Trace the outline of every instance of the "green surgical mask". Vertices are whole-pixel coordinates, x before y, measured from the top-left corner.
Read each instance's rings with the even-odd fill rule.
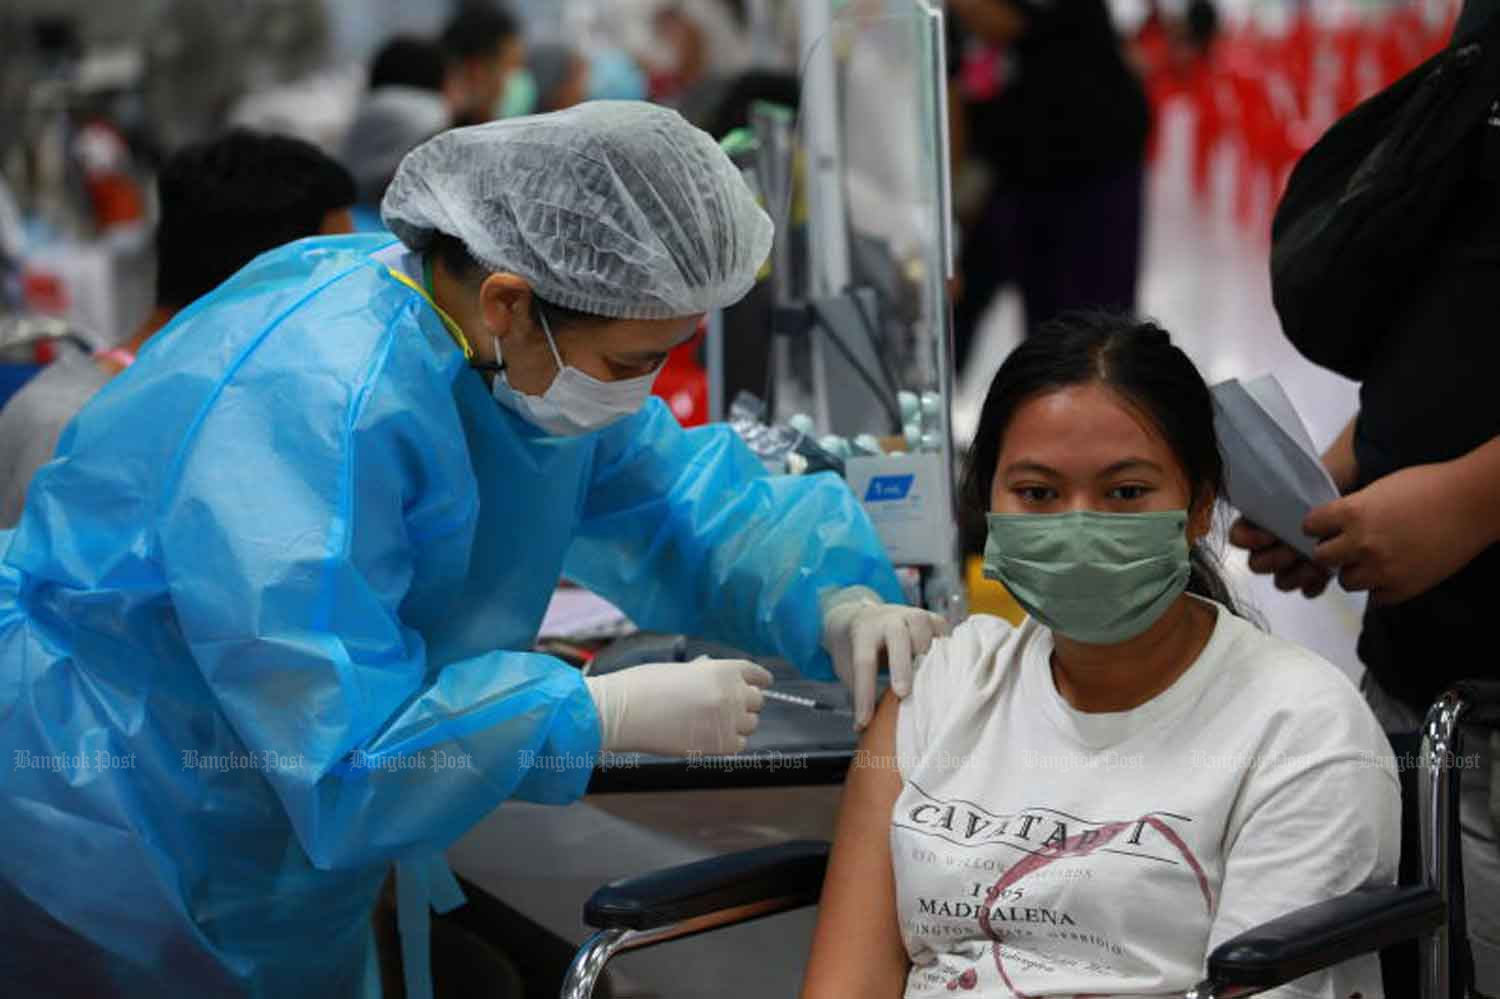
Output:
[[[986,577],[1002,583],[1027,613],[1054,631],[1080,642],[1103,645],[1119,644],[1145,633],[1184,591],[1191,575],[1186,510],[1144,513],[1110,513],[1079,511],[1057,514],[990,514],[984,562]]]

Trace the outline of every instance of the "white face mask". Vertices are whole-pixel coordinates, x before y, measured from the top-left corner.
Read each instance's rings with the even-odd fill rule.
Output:
[[[543,331],[558,367],[558,373],[545,393],[540,397],[524,394],[510,385],[503,370],[497,373],[491,390],[496,400],[540,428],[556,436],[578,436],[600,430],[641,410],[645,405],[661,368],[635,379],[606,382],[598,380],[576,368],[564,365],[556,346],[545,313],[538,311]],[[501,360],[498,340],[495,345],[496,359]]]

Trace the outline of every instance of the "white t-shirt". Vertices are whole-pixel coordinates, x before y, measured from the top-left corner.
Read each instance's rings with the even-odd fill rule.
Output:
[[[976,615],[931,649],[899,714],[896,749],[904,787],[893,812],[891,842],[901,932],[912,962],[905,997],[1109,996],[1179,995],[1202,980],[1209,952],[1240,932],[1307,905],[1368,885],[1394,884],[1398,864],[1400,796],[1388,742],[1353,685],[1341,672],[1309,651],[1272,637],[1219,606],[1216,626],[1201,656],[1168,690],[1128,713],[1077,712],[1057,692],[1051,672],[1052,633],[1030,619],[1018,630],[1000,619]],[[1371,954],[1268,994],[1279,997],[1379,999],[1383,994],[1377,957]]]

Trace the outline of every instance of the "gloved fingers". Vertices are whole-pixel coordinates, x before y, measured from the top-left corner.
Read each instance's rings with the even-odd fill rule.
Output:
[[[880,629],[876,626],[856,624],[852,636],[852,693],[855,713],[855,729],[862,731],[868,724],[874,712],[879,646],[882,636]]]
[[[908,616],[906,620],[907,627],[911,637],[913,658],[923,655],[937,636],[937,625],[932,615],[922,612],[917,612]]]
[[[898,697],[904,698],[910,694],[912,675],[912,637],[905,616],[893,615],[885,624],[884,631],[887,661],[889,665],[891,684]]]
[[[770,687],[774,680],[774,675],[766,668],[756,663],[745,661],[742,674],[746,682],[756,687],[765,688]]]
[[[949,621],[941,615],[933,612],[928,612],[928,617],[932,621],[936,637],[948,637],[951,633],[951,627]]]
[[[742,692],[742,706],[747,712],[757,713],[762,710],[766,699],[761,688],[754,686],[745,686]]]
[[[744,751],[748,744],[748,739],[743,736],[737,736],[731,742],[729,752],[731,754],[738,754]]]
[[[852,658],[856,673],[865,668],[869,668],[872,673],[878,668],[879,656],[882,644],[886,641],[882,621],[865,619],[854,623],[852,628],[850,646]]]
[[[754,734],[758,727],[760,718],[758,714],[749,712],[743,712],[737,721],[736,728],[736,733],[740,736],[747,737]]]

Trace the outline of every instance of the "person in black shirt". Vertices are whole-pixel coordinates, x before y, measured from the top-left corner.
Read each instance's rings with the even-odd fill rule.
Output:
[[[1144,161],[1150,113],[1143,86],[1127,61],[1104,0],[952,0],[956,54],[965,43],[1007,47],[1006,71],[995,98],[968,104],[963,124],[972,153],[987,163],[996,186],[981,221],[967,234],[962,271],[963,287],[955,311],[956,358],[965,366],[978,323],[997,292],[1011,280],[1020,284],[1030,330],[1069,309],[1103,307],[1130,310],[1135,306],[1141,249]]]
[[[1472,182],[1464,200],[1473,214],[1456,222],[1449,243],[1436,251],[1430,273],[1413,281],[1411,297],[1381,336],[1371,336],[1374,359],[1360,390],[1360,411],[1323,458],[1344,498],[1310,513],[1303,530],[1323,540],[1313,563],[1251,523],[1241,520],[1231,531],[1231,543],[1251,551],[1250,569],[1275,576],[1278,589],[1321,595],[1334,572],[1345,589],[1370,592],[1357,652],[1367,669],[1361,688],[1383,725],[1394,734],[1417,732],[1427,708],[1453,681],[1499,675],[1490,624],[1500,593],[1500,398],[1492,384],[1500,363],[1500,339],[1493,330],[1500,312],[1500,158],[1488,179]],[[1462,786],[1461,818],[1468,926],[1479,995],[1500,995],[1500,771],[1500,736],[1479,729],[1465,734]],[[1490,146],[1500,146],[1499,124],[1491,129]]]
[[[1407,276],[1401,306],[1368,335],[1360,388],[1360,411],[1322,458],[1344,497],[1310,513],[1302,529],[1321,540],[1312,562],[1246,520],[1233,525],[1230,542],[1250,551],[1250,569],[1274,576],[1279,589],[1318,596],[1335,573],[1344,589],[1370,593],[1357,651],[1367,670],[1361,687],[1377,716],[1391,733],[1415,732],[1432,702],[1458,679],[1500,677],[1489,623],[1500,595],[1500,397],[1493,385],[1500,363],[1500,339],[1495,329],[1500,310],[1500,114],[1493,113],[1471,147],[1473,161],[1426,267]],[[1500,770],[1500,736],[1475,728],[1465,734],[1461,813],[1468,925],[1478,995],[1500,995]],[[1458,27],[1459,42],[1478,31],[1500,11],[1500,2],[1471,0]]]

